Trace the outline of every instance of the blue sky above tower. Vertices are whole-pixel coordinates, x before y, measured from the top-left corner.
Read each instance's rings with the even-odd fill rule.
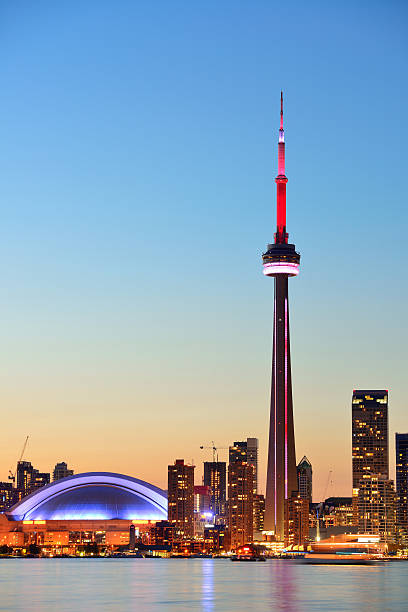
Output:
[[[302,271],[290,286],[292,362],[297,455],[310,457],[316,477],[325,482],[329,463],[338,494],[348,494],[351,474],[351,394],[353,388],[390,388],[390,432],[407,430],[404,380],[406,357],[406,208],[407,8],[404,2],[341,3],[299,2],[114,3],[102,0],[77,4],[45,1],[3,5],[0,10],[2,71],[0,173],[2,208],[0,239],[2,346],[0,399],[8,414],[19,414],[18,423],[8,418],[3,426],[9,444],[0,449],[3,480],[26,433],[30,433],[29,459],[44,470],[63,457],[78,471],[110,470],[137,475],[164,487],[167,464],[177,456],[207,460],[198,446],[214,438],[221,447],[243,436],[258,436],[265,451],[268,422],[273,285],[262,276],[261,254],[275,232],[275,186],[280,90],[284,89],[288,233],[302,255]]]

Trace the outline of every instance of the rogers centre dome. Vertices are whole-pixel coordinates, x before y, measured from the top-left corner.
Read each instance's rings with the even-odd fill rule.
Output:
[[[13,521],[86,520],[110,520],[119,519],[130,520],[159,521],[167,519],[167,498],[164,491],[146,482],[132,477],[114,473],[104,472],[90,472],[75,475],[58,480],[36,491],[23,499],[6,512],[8,519]]]

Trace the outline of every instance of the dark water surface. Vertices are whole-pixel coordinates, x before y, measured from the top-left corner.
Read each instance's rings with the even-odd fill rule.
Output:
[[[293,612],[313,611],[376,610],[408,610],[408,562],[385,563],[377,566],[321,566],[305,565],[291,560],[270,560],[265,563],[232,563],[228,560],[196,559],[4,559],[0,561],[0,611],[7,611],[58,612],[106,611],[145,611],[165,610],[184,611],[197,610],[210,611],[281,610]]]

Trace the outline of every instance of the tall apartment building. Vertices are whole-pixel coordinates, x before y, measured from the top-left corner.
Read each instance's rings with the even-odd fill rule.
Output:
[[[397,523],[401,538],[404,544],[408,544],[408,433],[396,433],[396,488],[397,510]]]
[[[193,538],[194,534],[194,466],[185,464],[183,459],[177,459],[174,464],[168,466],[168,521],[174,525],[174,540],[180,540]]]
[[[308,541],[309,533],[309,500],[303,498],[295,492],[285,500],[284,517],[284,540],[285,546],[302,546]]]
[[[358,493],[361,483],[371,478],[389,480],[388,435],[388,390],[354,390],[352,398],[352,470],[353,504],[354,523],[358,525],[360,521],[358,505],[362,503],[358,501]]]
[[[71,476],[74,474],[74,470],[70,469],[69,470],[66,462],[60,462],[55,465],[53,472],[53,481],[59,480],[66,477]]]
[[[396,498],[393,481],[380,477],[372,476],[360,481],[358,492],[358,527],[359,533],[375,534],[380,535],[382,541],[393,543],[396,541]]]
[[[222,517],[225,515],[226,499],[226,462],[204,462],[204,485],[210,488],[210,509],[216,517]]]
[[[352,400],[352,467],[353,487],[358,489],[360,481],[372,475],[381,476],[388,480],[389,474],[388,443],[388,390],[354,390]]]
[[[34,469],[30,461],[19,461],[17,465],[16,478],[16,485],[17,489],[21,491],[24,496],[29,495],[30,491],[31,482]]]
[[[229,517],[228,524],[231,542],[231,548],[235,549],[239,546],[251,542],[253,537],[253,466],[243,461],[239,461],[229,463],[228,472],[228,507]]]
[[[265,496],[261,494],[257,494],[253,496],[253,527],[254,531],[262,532],[264,529],[265,501]]]
[[[19,461],[17,465],[17,470],[16,474],[17,478],[17,488],[21,493],[23,497],[30,494],[35,490],[50,483],[50,473],[42,473],[35,469],[29,461]]]
[[[236,441],[229,449],[229,462],[234,463],[238,461],[242,461],[246,462],[253,467],[253,494],[257,494],[258,482],[258,438],[247,438],[247,441]]]
[[[308,500],[311,504],[312,500],[312,465],[305,455],[297,466],[298,491],[301,498]]]

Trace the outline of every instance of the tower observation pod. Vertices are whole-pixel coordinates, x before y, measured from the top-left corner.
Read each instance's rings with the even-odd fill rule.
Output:
[[[285,142],[283,124],[283,95],[281,91],[280,124],[278,146],[278,174],[275,180],[277,185],[277,226],[273,244],[268,244],[268,250],[263,255],[263,274],[274,279],[273,350],[270,413],[270,423],[264,529],[274,535],[277,540],[284,540],[284,513],[285,501],[298,489],[296,466],[292,394],[289,325],[288,279],[299,274],[300,254],[296,252],[295,245],[288,243],[288,234],[286,230],[286,185],[288,180],[285,174]]]

